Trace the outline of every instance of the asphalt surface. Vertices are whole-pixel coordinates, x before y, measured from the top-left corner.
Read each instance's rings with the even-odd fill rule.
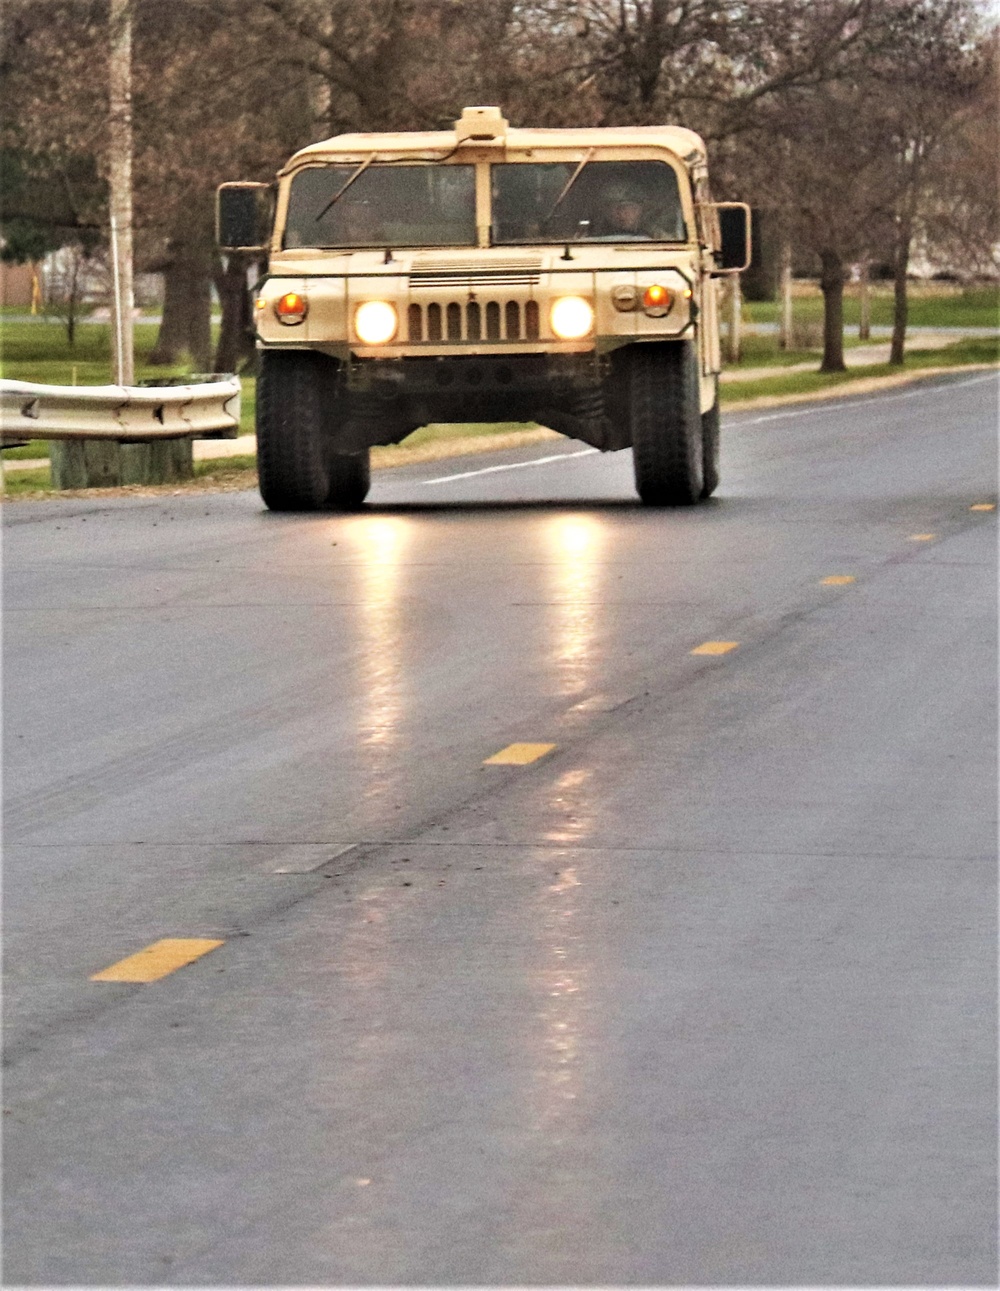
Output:
[[[726,418],[719,498],[692,511],[644,511],[633,498],[629,453],[605,457],[568,442],[381,473],[360,515],[295,517],[267,514],[253,493],[4,504],[5,961],[4,1278],[6,1285],[662,1284],[997,1285],[996,510],[996,480],[997,376],[978,373],[879,396]],[[189,965],[142,985],[90,977],[165,937],[221,942]],[[489,756],[520,741],[554,746],[534,762],[483,766]]]

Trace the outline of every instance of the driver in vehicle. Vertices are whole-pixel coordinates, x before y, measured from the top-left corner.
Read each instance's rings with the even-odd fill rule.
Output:
[[[616,183],[607,188],[602,196],[602,217],[599,228],[598,237],[602,240],[628,241],[649,240],[665,236],[656,231],[646,211],[645,196],[637,185]]]

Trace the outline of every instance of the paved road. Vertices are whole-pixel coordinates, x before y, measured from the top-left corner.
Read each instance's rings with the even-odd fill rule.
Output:
[[[567,442],[382,474],[363,515],[275,517],[251,494],[7,505],[5,512],[5,1272],[7,1284],[191,1285],[532,1283],[996,1285],[995,511],[969,509],[996,501],[997,378],[982,373],[888,395],[727,419],[721,496],[692,512],[646,512],[633,501],[627,453],[605,458]],[[89,978],[165,937],[222,942],[186,967],[143,985]],[[489,756],[522,741],[555,747],[524,765],[482,765]],[[705,642],[739,643],[722,654],[691,654]]]

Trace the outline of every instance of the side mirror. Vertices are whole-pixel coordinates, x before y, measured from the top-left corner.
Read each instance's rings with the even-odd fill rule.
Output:
[[[750,224],[750,207],[744,203],[716,203],[720,233],[720,250],[716,253],[717,267],[720,272],[741,272],[750,266],[752,252]]]
[[[271,185],[248,182],[235,182],[221,184],[217,190],[216,233],[219,248],[224,251],[267,251],[273,216],[273,199]]]

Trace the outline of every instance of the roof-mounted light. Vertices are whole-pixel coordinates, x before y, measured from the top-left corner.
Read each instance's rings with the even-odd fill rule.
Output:
[[[499,107],[491,106],[464,107],[461,117],[455,122],[456,139],[460,143],[466,140],[484,142],[490,142],[504,137],[508,129],[508,124]]]

